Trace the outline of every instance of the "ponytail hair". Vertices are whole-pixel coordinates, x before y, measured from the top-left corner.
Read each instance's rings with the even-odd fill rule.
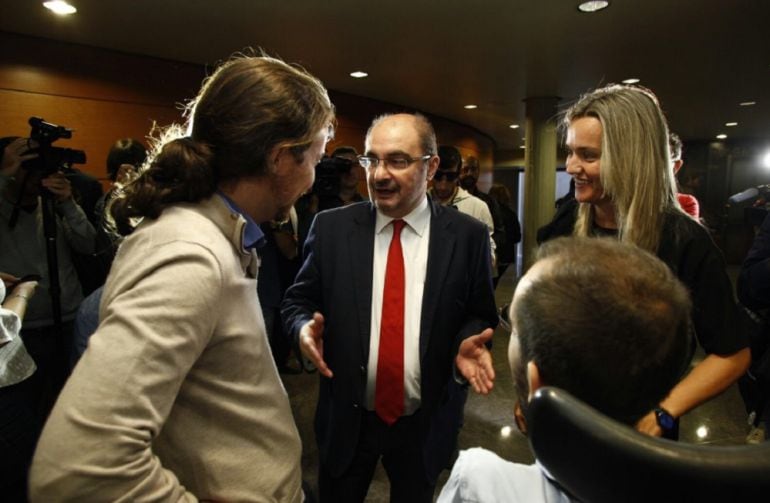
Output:
[[[210,165],[212,154],[211,150],[207,145],[198,143],[187,137],[181,137],[170,141],[162,145],[152,163],[125,190],[130,196],[116,198],[111,207],[111,212],[116,224],[118,232],[124,235],[129,234],[132,229],[131,220],[145,217],[153,219],[159,217],[165,207],[175,203],[186,202],[196,202],[211,196],[216,189],[216,181]]]
[[[139,177],[124,188],[110,209],[121,235],[132,231],[132,221],[143,218],[158,218],[166,206],[184,202],[195,203],[211,196],[222,184],[243,178],[269,176],[269,153],[276,147],[287,147],[300,162],[320,130],[327,128],[329,136],[333,134],[334,108],[322,83],[302,69],[264,55],[254,56],[239,56],[225,63],[206,79],[198,95],[187,108],[189,136],[183,137],[181,126],[173,126],[165,132],[153,159]]]

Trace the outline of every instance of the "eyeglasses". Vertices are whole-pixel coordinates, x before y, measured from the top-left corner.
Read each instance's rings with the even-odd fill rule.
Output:
[[[459,173],[456,171],[442,171],[438,170],[434,175],[434,180],[437,181],[445,180],[449,182],[452,182],[458,179]]]
[[[387,169],[388,165],[392,170],[397,171],[405,170],[407,168],[412,164],[419,161],[425,161],[431,158],[432,154],[427,154],[416,158],[412,158],[407,156],[399,156],[389,157],[382,159],[372,156],[367,156],[361,155],[357,157],[359,164],[364,168],[368,170],[377,168],[381,162]]]

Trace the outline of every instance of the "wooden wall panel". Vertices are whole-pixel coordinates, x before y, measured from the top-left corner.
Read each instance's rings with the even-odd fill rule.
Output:
[[[155,121],[162,126],[181,121],[181,104],[194,97],[208,71],[204,66],[127,54],[95,48],[0,32],[0,44],[4,49],[0,64],[0,136],[25,136],[29,134],[28,118],[33,115],[73,129],[73,139],[56,141],[56,146],[85,150],[89,161],[80,169],[99,178],[106,178],[105,161],[110,146],[119,138],[130,137],[144,140]],[[329,90],[337,110],[338,120],[336,137],[329,145],[329,151],[340,145],[352,145],[361,153],[367,128],[374,117],[383,113],[406,111],[405,107]],[[482,171],[492,171],[494,143],[490,138],[467,126],[438,117],[428,115],[436,129],[438,142],[458,145],[464,157],[472,155],[480,159]],[[365,193],[363,181],[360,189]]]
[[[117,138],[134,137],[146,143],[145,138],[149,133],[154,122],[165,125],[182,120],[179,111],[170,106],[166,107],[60,96],[9,91],[0,89],[0,117],[3,125],[2,136],[28,136],[30,131],[28,120],[32,115],[43,117],[46,121],[72,128],[73,132],[71,139],[61,139],[55,142],[54,146],[85,150],[87,155],[87,163],[77,168],[98,178],[106,178],[106,169],[105,162],[109,149]]]

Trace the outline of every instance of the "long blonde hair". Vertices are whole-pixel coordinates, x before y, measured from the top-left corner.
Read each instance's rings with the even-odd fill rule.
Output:
[[[602,126],[602,146],[600,178],[605,193],[611,200],[615,208],[615,215],[620,241],[631,243],[653,253],[657,253],[666,212],[681,211],[676,197],[674,176],[669,162],[668,131],[667,124],[656,97],[651,91],[636,86],[610,85],[595,90],[583,96],[566,112],[562,126],[567,128],[574,120],[585,117],[593,117],[599,120]],[[580,236],[590,235],[593,224],[593,209],[591,203],[581,203],[573,234]]]

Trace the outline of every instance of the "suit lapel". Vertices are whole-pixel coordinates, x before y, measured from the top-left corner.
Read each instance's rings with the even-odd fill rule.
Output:
[[[451,222],[446,217],[446,209],[428,199],[431,209],[430,233],[426,277],[423,295],[420,329],[420,360],[422,360],[428,347],[432,322],[435,318],[440,294],[447,277],[449,276],[451,259],[454,251],[456,237],[450,226]]]
[[[352,294],[355,300],[359,323],[359,331],[363,361],[367,361],[369,350],[369,339],[371,324],[372,283],[373,267],[375,219],[375,211],[373,205],[365,205],[365,210],[358,213],[354,219],[354,225],[348,236],[348,245],[352,259],[351,265],[355,290]]]

